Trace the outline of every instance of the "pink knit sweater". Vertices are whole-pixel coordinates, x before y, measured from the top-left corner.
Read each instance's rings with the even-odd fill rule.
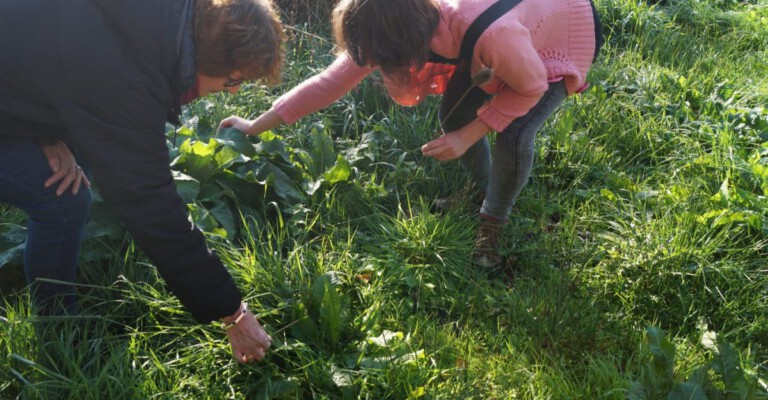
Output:
[[[594,22],[589,0],[523,0],[516,7],[489,26],[476,43],[471,66],[472,75],[485,66],[494,69],[494,79],[482,88],[487,92],[496,95],[478,110],[477,116],[495,131],[502,131],[516,118],[526,114],[538,101],[547,89],[549,82],[563,80],[569,93],[578,93],[586,87],[586,76],[591,65],[595,47]],[[358,66],[347,54],[341,54],[327,69],[299,85],[279,98],[272,107],[285,123],[292,123],[303,116],[328,106],[356,86],[374,68]],[[441,19],[431,42],[431,51],[447,58],[458,58],[462,39],[466,30],[476,17],[497,0],[438,0],[441,10]],[[385,87],[394,100],[403,105],[416,105],[428,94],[442,94],[454,66],[428,63],[423,69],[416,71],[408,85],[400,86],[384,76]]]

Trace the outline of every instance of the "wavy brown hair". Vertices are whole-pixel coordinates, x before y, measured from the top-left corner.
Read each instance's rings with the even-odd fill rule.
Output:
[[[410,67],[420,68],[428,61],[431,40],[440,19],[440,9],[435,0],[340,0],[333,12],[332,21],[334,33],[339,50],[346,51],[357,64],[362,66],[369,64],[379,66],[383,72],[402,82],[408,81]]]
[[[214,77],[226,77],[234,71],[241,71],[244,80],[260,80],[270,83],[279,82],[282,62],[282,43],[284,36],[281,23],[271,0],[195,0],[194,32],[196,49],[197,72]]]

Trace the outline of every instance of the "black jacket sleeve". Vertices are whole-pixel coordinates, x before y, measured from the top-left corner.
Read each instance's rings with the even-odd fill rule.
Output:
[[[189,220],[185,206],[176,191],[169,165],[168,152],[164,135],[164,108],[153,103],[152,99],[140,85],[130,85],[98,105],[90,104],[85,108],[73,103],[59,103],[60,114],[66,116],[65,123],[75,145],[91,166],[96,183],[108,205],[118,213],[135,241],[157,266],[158,270],[170,289],[182,302],[199,322],[206,322],[233,314],[240,304],[241,296],[230,275],[217,256],[207,248],[203,235]]]
[[[120,216],[136,242],[155,264],[170,289],[201,323],[233,314],[239,306],[241,296],[230,275],[216,255],[207,248],[204,237],[189,221],[184,204],[176,192],[170,169],[164,133],[167,113],[174,108],[176,97],[178,31],[189,23],[189,0],[143,0],[129,1],[107,0],[0,0],[0,112],[13,117],[48,126],[60,139],[76,147],[92,168],[96,184],[107,202]]]

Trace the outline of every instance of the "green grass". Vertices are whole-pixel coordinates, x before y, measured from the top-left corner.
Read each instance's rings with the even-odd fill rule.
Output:
[[[436,98],[414,108],[396,107],[373,78],[330,108],[274,132],[299,149],[320,126],[333,136],[335,149],[354,165],[351,180],[323,187],[301,204],[305,211],[279,220],[272,215],[245,223],[247,240],[235,243],[212,237],[215,247],[275,342],[264,363],[241,366],[230,357],[227,340],[216,325],[196,325],[138,249],[128,246],[105,261],[83,263],[80,274],[82,316],[45,319],[31,315],[18,264],[1,267],[0,340],[0,398],[125,399],[151,398],[486,399],[670,399],[768,399],[768,168],[768,4],[764,2],[672,0],[655,5],[629,0],[598,0],[608,44],[592,72],[592,88],[579,97],[570,98],[538,137],[535,170],[504,231],[504,251],[514,267],[501,276],[487,277],[468,266],[476,220],[460,209],[440,217],[423,211],[434,198],[461,189],[467,180],[456,162],[421,160],[418,149],[436,131]],[[331,62],[329,40],[292,30],[284,84],[275,88],[248,87],[236,96],[219,96],[196,103],[185,112],[210,126],[229,114],[258,116],[278,95]],[[19,212],[0,207],[1,221],[20,222]]]

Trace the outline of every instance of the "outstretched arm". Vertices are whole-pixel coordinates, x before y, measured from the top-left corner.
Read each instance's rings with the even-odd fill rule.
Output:
[[[277,99],[270,110],[253,120],[233,116],[225,119],[220,123],[219,128],[234,127],[250,135],[256,135],[284,124],[292,124],[302,117],[326,107],[330,105],[358,85],[363,78],[372,72],[375,68],[367,66],[363,67],[357,65],[345,52],[323,71],[311,77],[295,87]]]
[[[249,135],[258,135],[264,132],[275,128],[285,123],[273,108],[254,119],[255,120],[250,120],[236,116],[231,116],[221,121],[219,125],[219,129],[233,127]]]

